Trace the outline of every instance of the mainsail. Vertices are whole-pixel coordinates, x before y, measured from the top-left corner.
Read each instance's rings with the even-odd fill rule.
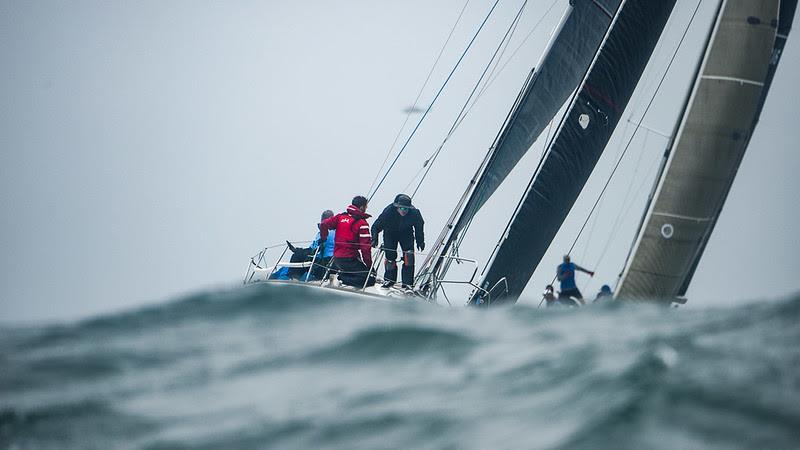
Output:
[[[443,233],[430,253],[433,258],[447,253],[449,247],[521,159],[578,85],[593,59],[619,6],[620,0],[573,0],[545,54],[522,90],[504,126],[498,135],[484,164],[470,184],[470,188],[456,209]],[[433,261],[429,260],[423,266],[422,273]]]
[[[665,154],[665,161],[630,255],[617,287],[617,298],[673,299],[684,295],[722,208],[754,129],[780,58],[794,16],[797,0],[723,0],[683,114],[676,127],[675,139]]]
[[[490,302],[515,302],[525,287],[556,233],[572,207],[608,142],[645,68],[675,4],[675,0],[626,0],[622,4],[596,57],[560,127],[545,159],[513,217],[484,277],[481,285],[486,291],[501,285],[505,295],[499,298],[492,292]],[[483,292],[476,292],[475,297],[481,296]]]

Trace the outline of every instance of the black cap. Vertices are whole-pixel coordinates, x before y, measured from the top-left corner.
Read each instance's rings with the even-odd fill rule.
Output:
[[[394,200],[393,206],[398,207],[402,207],[412,209],[414,209],[412,202],[411,197],[405,194],[398,194]]]
[[[354,197],[351,204],[357,207],[362,207],[368,204],[368,200],[366,197],[362,196],[358,196]]]

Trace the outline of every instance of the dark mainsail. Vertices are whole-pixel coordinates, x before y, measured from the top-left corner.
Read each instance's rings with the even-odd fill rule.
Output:
[[[453,230],[457,234],[474,216],[505,179],[550,122],[581,80],[598,49],[621,0],[576,0],[568,17],[550,49],[535,72],[518,106],[511,116],[507,125],[498,137],[492,154],[485,169]]]
[[[626,0],[622,4],[601,48],[579,88],[578,94],[560,127],[545,159],[513,217],[485,274],[481,286],[488,290],[499,283],[508,289],[503,297],[497,297],[493,292],[489,299],[493,304],[516,302],[574,203],[604,150],[643,72],[675,4],[675,0]]]
[[[430,255],[444,255],[452,243],[494,192],[537,139],[581,81],[593,59],[619,6],[620,0],[573,0],[568,11],[551,43],[531,77],[523,88],[505,125],[495,140],[487,161],[471,184],[474,188],[458,207]],[[422,268],[429,266],[432,261],[426,261]]]
[[[798,0],[723,0],[709,42],[682,115],[678,122],[675,139],[665,155],[665,160],[636,239],[617,288],[617,297],[629,299],[657,299],[674,300],[676,296],[684,296],[724,204],[762,109],[779,61],[795,12]]]

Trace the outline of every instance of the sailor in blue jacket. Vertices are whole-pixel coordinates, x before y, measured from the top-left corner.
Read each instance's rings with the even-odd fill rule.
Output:
[[[320,250],[316,260],[315,265],[311,272],[312,278],[320,279],[325,276],[325,273],[329,267],[334,253],[335,239],[335,230],[330,230],[324,244],[324,249]],[[318,248],[321,235],[320,231],[318,231],[310,247],[311,249],[315,250]],[[334,216],[333,211],[327,210],[322,213],[320,222],[324,221],[329,218]]]
[[[557,278],[560,282],[560,288],[559,298],[568,298],[572,297],[577,299],[583,304],[585,304],[581,293],[577,287],[575,280],[575,271],[578,270],[593,276],[594,272],[583,268],[576,264],[571,262],[569,254],[563,257],[563,263],[558,266],[557,271]]]
[[[329,259],[333,256],[335,241],[335,230],[331,230],[328,234],[328,236],[325,242],[325,246],[322,252],[322,257]],[[319,242],[321,234],[319,230],[309,248],[316,250],[319,245]],[[334,214],[331,210],[327,210],[322,213],[320,222],[321,222],[333,216]]]

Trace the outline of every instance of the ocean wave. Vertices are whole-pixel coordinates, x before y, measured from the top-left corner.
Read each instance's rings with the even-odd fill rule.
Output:
[[[121,448],[130,445],[126,440],[152,432],[158,428],[157,424],[143,418],[117,411],[106,401],[95,399],[87,399],[74,402],[51,404],[27,410],[19,410],[12,408],[0,410],[0,447],[9,448],[16,446],[23,448],[51,449],[76,448]]]
[[[386,327],[378,327],[362,330],[346,340],[315,351],[306,356],[307,360],[324,362],[335,361],[358,361],[403,358],[418,356],[446,358],[448,361],[457,360],[465,356],[476,342],[472,338],[455,331],[411,325],[394,325]]]
[[[259,286],[203,293],[164,304],[74,323],[0,329],[0,447],[47,448],[354,448],[397,446],[421,448],[684,448],[752,447],[789,448],[800,445],[800,326],[800,297],[727,308],[659,308],[611,305],[556,311],[523,306],[486,311],[464,308],[437,308],[414,302],[380,302],[296,286]]]

